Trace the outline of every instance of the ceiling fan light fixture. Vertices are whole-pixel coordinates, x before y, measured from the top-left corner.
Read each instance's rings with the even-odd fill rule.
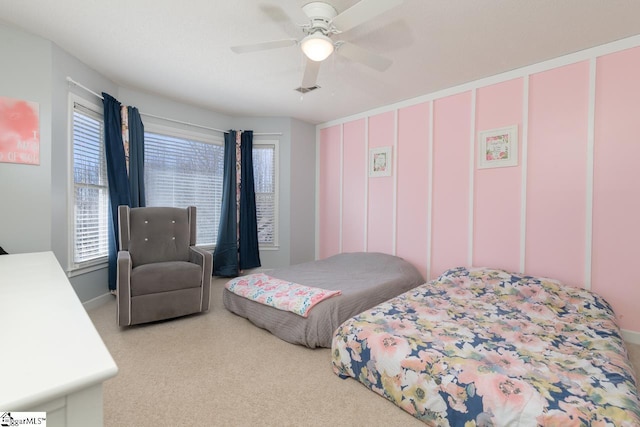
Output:
[[[319,62],[325,60],[334,50],[333,42],[329,37],[319,32],[307,36],[302,40],[301,45],[302,50],[310,60]]]

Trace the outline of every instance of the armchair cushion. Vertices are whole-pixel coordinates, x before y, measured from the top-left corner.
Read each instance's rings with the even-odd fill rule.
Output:
[[[130,233],[128,247],[134,267],[140,266],[144,264],[171,261],[189,261],[190,231],[188,210],[180,209],[161,207],[148,207],[140,209],[130,209],[130,215],[129,230],[136,230]]]
[[[171,261],[145,264],[134,268],[131,273],[131,295],[132,297],[154,293],[158,293],[191,288],[197,288],[202,286],[202,275],[203,271],[201,265],[183,261]]]

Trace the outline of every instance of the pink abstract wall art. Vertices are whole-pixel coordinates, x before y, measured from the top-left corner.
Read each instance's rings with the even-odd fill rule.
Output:
[[[0,162],[40,165],[39,149],[40,145],[39,122],[39,108],[38,103],[4,97],[0,97]]]

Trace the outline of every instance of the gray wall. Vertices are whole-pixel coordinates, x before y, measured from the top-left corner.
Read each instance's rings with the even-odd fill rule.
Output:
[[[291,255],[289,264],[298,264],[315,258],[315,209],[315,184],[316,150],[315,126],[311,126],[307,123],[292,118],[291,123],[291,157],[290,170],[291,176],[289,193],[291,201],[290,218]]]
[[[132,89],[120,87],[117,93],[111,93],[123,104],[137,107],[142,115],[143,124],[156,124],[181,128],[189,128],[185,126],[179,124],[170,122],[145,115],[146,114],[218,129],[225,130],[229,128],[229,124],[232,119],[230,116],[165,98],[160,97]],[[199,128],[198,130],[206,133],[207,131]]]
[[[257,132],[280,133],[280,151],[279,250],[261,252],[263,267],[270,268],[314,259],[315,236],[313,232],[315,192],[315,126],[288,118],[248,118],[234,117],[127,88],[120,87],[50,42],[0,22],[0,54],[3,59],[3,74],[0,80],[0,96],[39,102],[40,109],[40,166],[0,163],[0,243],[9,253],[18,253],[53,250],[63,269],[67,270],[70,264],[69,219],[73,213],[69,198],[70,149],[69,136],[69,92],[101,104],[100,99],[67,82],[67,75],[97,93],[108,92],[125,105],[136,106],[143,115],[143,122],[174,126],[178,125],[150,117],[145,117],[144,113],[220,129],[251,129]],[[71,282],[80,299],[84,302],[107,293],[107,273],[105,267],[95,271],[70,277]],[[258,138],[274,139],[272,135]],[[301,157],[293,162],[294,154]]]
[[[0,58],[2,58],[2,75],[0,79],[0,96],[35,102],[39,103],[40,131],[40,166],[32,165],[0,163],[0,245],[9,253],[48,251],[52,249],[51,240],[51,169],[52,137],[51,133],[52,89],[51,75],[52,63],[52,45],[49,41],[0,25]]]
[[[53,44],[52,49],[52,102],[54,106],[52,113],[52,127],[53,143],[51,179],[52,210],[51,215],[52,230],[51,241],[52,249],[63,268],[67,272],[72,262],[70,235],[70,222],[72,213],[72,195],[69,191],[70,170],[72,166],[71,157],[69,127],[69,94],[73,93],[100,105],[102,100],[67,82],[67,75],[98,93],[104,92],[113,93],[118,89],[116,85],[63,50]],[[86,301],[106,292],[108,277],[108,273],[106,267],[97,270],[69,277],[73,287],[81,301]]]

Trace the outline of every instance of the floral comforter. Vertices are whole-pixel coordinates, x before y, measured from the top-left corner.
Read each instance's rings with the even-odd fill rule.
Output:
[[[640,404],[634,374],[610,306],[600,297],[586,290],[569,287],[553,280],[513,274],[498,270],[456,268],[446,272],[439,278],[379,305],[343,323],[335,332],[332,343],[333,372],[344,378],[352,377],[430,426],[640,426]]]

